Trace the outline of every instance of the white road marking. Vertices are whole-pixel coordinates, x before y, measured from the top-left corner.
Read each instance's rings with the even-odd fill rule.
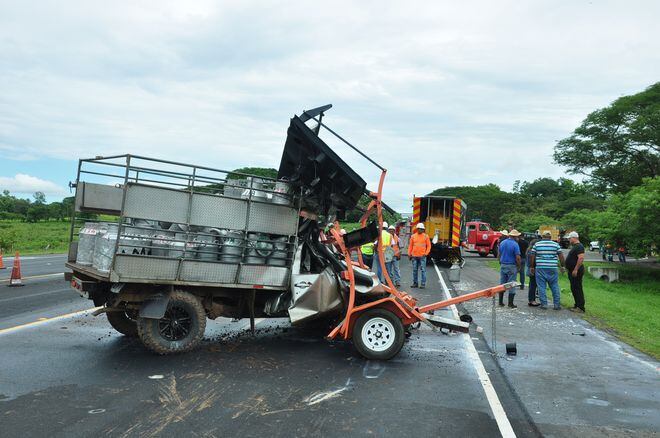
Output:
[[[22,261],[27,260],[41,260],[53,258],[61,258],[66,257],[66,254],[59,254],[61,255],[41,256],[20,256],[20,260]],[[15,257],[13,256],[4,256],[4,260],[11,260],[13,261]]]
[[[76,312],[66,314],[50,318],[45,318],[34,322],[23,324],[16,326],[4,329],[0,329],[0,336],[3,335],[8,334],[19,331],[23,329],[38,326],[52,322],[64,319],[71,317],[84,315],[89,314],[101,308],[102,307],[96,307],[84,310]]]
[[[468,334],[464,334],[463,339],[467,349],[467,354],[473,363],[493,414],[501,434],[505,438],[516,437],[505,411],[503,407],[481,360],[473,343]],[[443,289],[446,299],[450,299],[451,295],[438,267],[434,264],[435,270],[439,278],[440,283]],[[456,306],[450,306],[455,318],[458,319],[459,315]]]
[[[45,274],[30,276],[25,277],[21,277],[21,280],[26,280],[44,278],[59,276],[63,276],[65,274],[63,273],[53,273],[49,274]],[[11,279],[9,278],[2,278],[4,279],[0,279],[0,282],[7,282]]]
[[[21,295],[9,298],[1,299],[0,298],[0,302],[5,302],[31,298],[46,295],[50,295],[56,293],[60,293],[69,291],[68,287],[67,289],[57,289],[35,294],[29,294]]]

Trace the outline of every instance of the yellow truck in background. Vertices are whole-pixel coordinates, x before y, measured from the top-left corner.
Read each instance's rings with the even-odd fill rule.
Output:
[[[426,232],[433,243],[430,255],[434,260],[454,263],[462,261],[461,249],[461,243],[464,239],[465,216],[467,209],[466,203],[459,198],[448,196],[426,196],[413,198],[413,215],[411,223],[411,232],[415,233],[415,226],[419,223],[424,223]]]
[[[537,234],[541,236],[546,232],[549,231],[551,234],[551,240],[556,241],[554,242],[559,242],[560,236],[560,232],[559,228],[555,225],[540,225],[538,231],[537,229]]]

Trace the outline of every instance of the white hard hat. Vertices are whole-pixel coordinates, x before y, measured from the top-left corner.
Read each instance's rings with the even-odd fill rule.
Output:
[[[388,228],[388,230],[396,230],[395,226],[394,225],[390,225]]]
[[[385,221],[383,221],[383,227],[384,229],[388,228],[388,223]]]
[[[416,225],[416,229],[425,229],[425,225],[423,223],[419,223]]]
[[[340,235],[344,235],[348,233],[347,232],[346,230],[342,228],[340,231]]]
[[[573,231],[568,234],[568,238],[579,238],[579,234],[575,231]]]

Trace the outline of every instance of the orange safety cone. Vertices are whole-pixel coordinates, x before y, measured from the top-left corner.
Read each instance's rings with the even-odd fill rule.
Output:
[[[1,247],[0,249],[0,269],[6,269],[6,266],[4,266],[3,257],[3,253]]]
[[[13,266],[9,283],[7,287],[14,287],[25,286],[22,282],[22,277],[20,267],[20,260],[18,251],[17,251],[14,258]]]

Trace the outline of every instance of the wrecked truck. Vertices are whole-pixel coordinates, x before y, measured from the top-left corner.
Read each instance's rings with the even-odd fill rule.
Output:
[[[434,330],[439,327],[467,331],[470,323],[435,317],[433,310],[455,303],[457,299],[420,307],[413,297],[396,289],[387,275],[383,284],[362,262],[359,246],[376,240],[382,230],[382,188],[386,171],[324,124],[322,118],[331,105],[304,111],[291,119],[276,179],[133,155],[119,155],[79,160],[75,189],[75,210],[71,225],[67,277],[73,289],[98,306],[93,315],[105,314],[111,326],[126,336],[137,336],[148,349],[160,354],[187,352],[199,345],[204,335],[207,318],[249,318],[253,331],[255,318],[287,318],[295,325],[321,318],[335,322],[335,327],[326,337],[352,340],[359,353],[368,359],[389,359],[399,352],[412,325],[422,321]],[[366,182],[318,136],[323,127],[382,170],[378,191],[367,191]],[[371,200],[358,230],[342,235],[338,220],[366,194]],[[460,297],[458,302],[482,296],[490,296],[512,285],[504,285]],[[333,219],[336,225],[326,232],[321,224]]]

